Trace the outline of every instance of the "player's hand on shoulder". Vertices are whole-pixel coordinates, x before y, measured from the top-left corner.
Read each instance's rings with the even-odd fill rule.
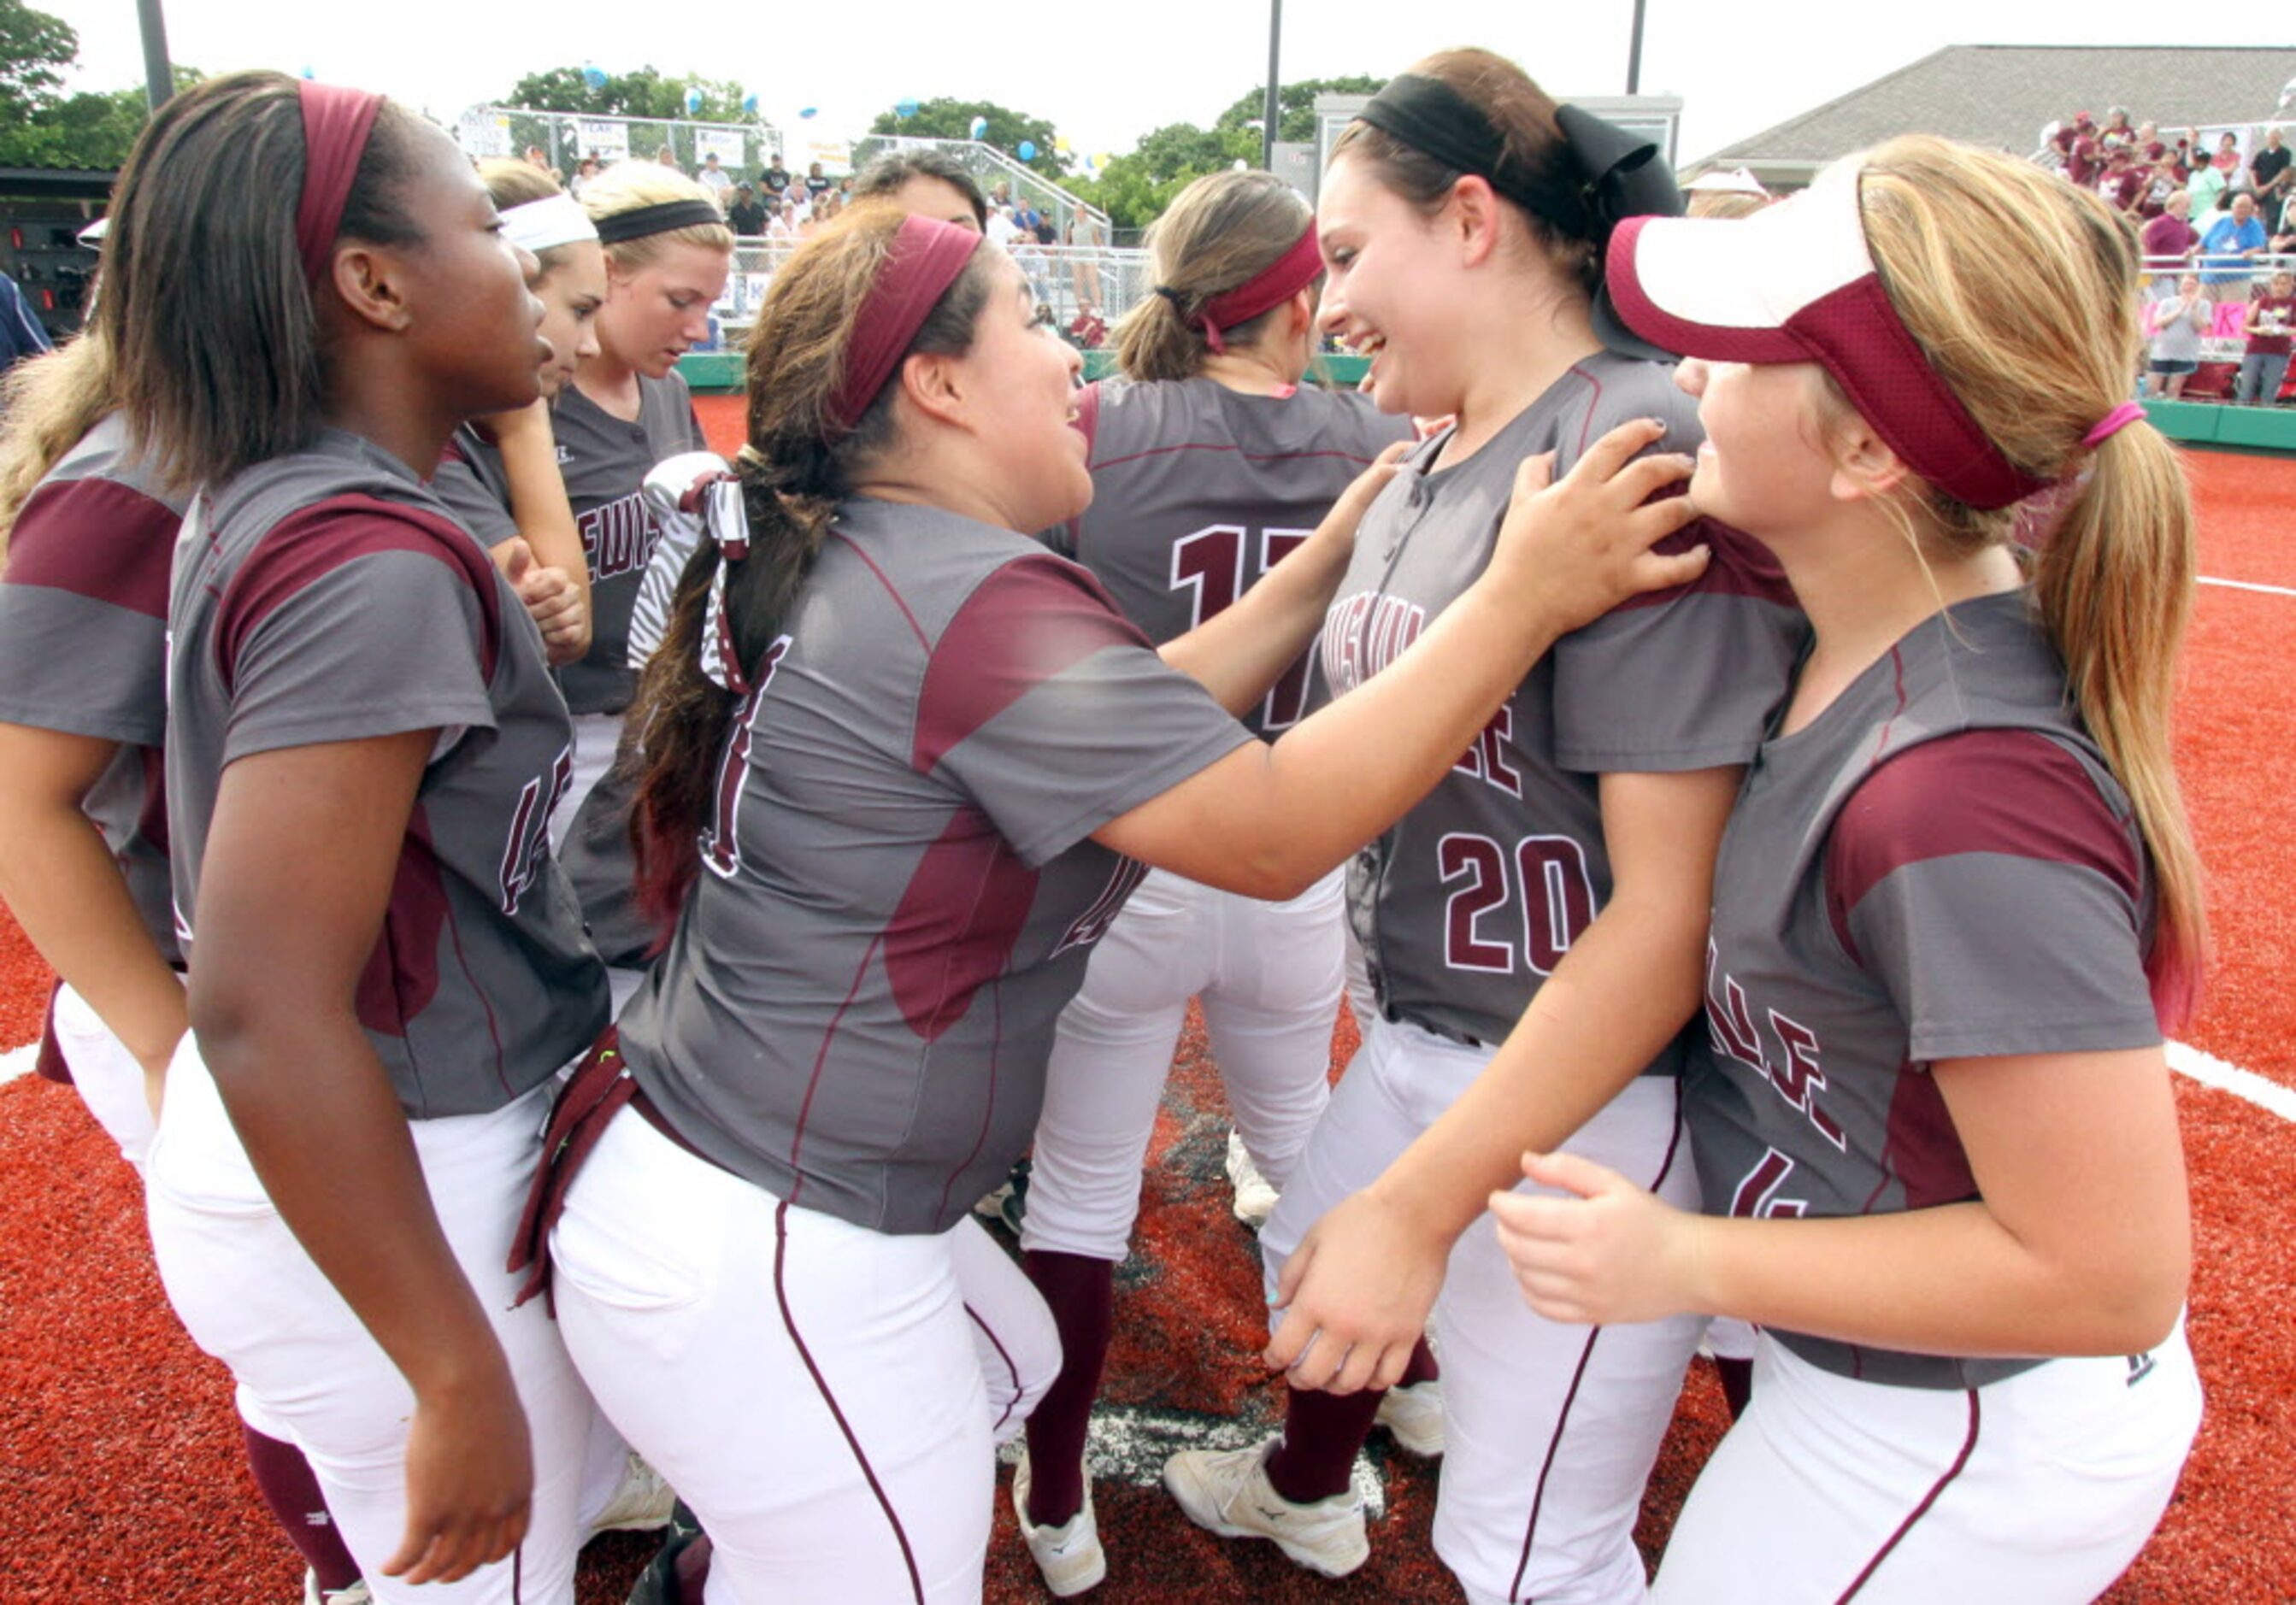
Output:
[[[1343,1200],[1316,1222],[1283,1266],[1274,1306],[1283,1315],[1264,1356],[1271,1368],[1286,1371],[1288,1385],[1341,1394],[1395,1385],[1425,1329],[1447,1264],[1448,1242],[1415,1226],[1406,1214],[1368,1191]]]
[[[1398,470],[1398,466],[1411,446],[1409,442],[1399,441],[1390,444],[1352,480],[1318,526],[1315,537],[1320,541],[1341,543],[1350,551],[1362,518]]]
[[[1494,1192],[1489,1201],[1500,1243],[1530,1308],[1551,1321],[1600,1324],[1651,1321],[1701,1307],[1698,1275],[1705,1217],[1677,1209],[1608,1168],[1573,1154],[1524,1155],[1522,1170],[1529,1180],[1569,1196]]]
[[[523,1539],[529,1521],[533,1479],[529,1428],[510,1373],[498,1360],[481,1381],[430,1396],[418,1393],[406,1449],[407,1520],[403,1542],[381,1571],[412,1585],[453,1582],[511,1554]]]
[[[1687,454],[1644,452],[1664,437],[1663,420],[1632,420],[1599,438],[1561,479],[1554,479],[1553,454],[1542,454],[1521,463],[1493,555],[1491,576],[1542,609],[1565,631],[1590,622],[1636,594],[1691,583],[1703,571],[1710,553],[1704,545],[1673,556],[1656,553],[1650,549],[1698,516],[1686,496],[1666,495],[1688,477],[1694,464]]]

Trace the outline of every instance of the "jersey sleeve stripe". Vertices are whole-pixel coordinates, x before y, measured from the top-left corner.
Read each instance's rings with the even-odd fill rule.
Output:
[[[390,552],[415,553],[434,559],[470,586],[478,599],[482,622],[480,670],[491,681],[501,645],[499,609],[491,560],[472,537],[455,525],[417,509],[365,495],[336,496],[289,516],[264,535],[234,571],[219,602],[215,630],[219,666],[228,684],[239,654],[264,620],[312,584],[357,560]]]
[[[1079,566],[1047,553],[1017,559],[992,573],[957,610],[931,651],[919,700],[912,761],[918,773],[929,773],[948,751],[1038,685],[1099,651],[1127,646],[1152,650],[1147,637],[1120,614],[1095,578]]]
[[[26,503],[9,535],[5,582],[59,590],[156,618],[166,618],[172,554],[182,516],[144,493],[115,480],[93,478],[51,483],[39,488]]]
[[[2105,878],[2136,908],[2142,897],[2142,865],[2132,828],[2117,815],[2078,757],[2046,735],[2028,730],[1983,728],[1921,743],[1886,762],[1861,782],[1835,821],[1827,845],[1824,874],[1829,915],[1846,952],[1857,953],[1849,936],[1850,914],[1875,885],[1907,864],[1965,854],[2001,855],[2083,868]]]

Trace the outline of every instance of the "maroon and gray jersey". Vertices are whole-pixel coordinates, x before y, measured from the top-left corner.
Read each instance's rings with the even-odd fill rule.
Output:
[[[1382,1011],[1447,1036],[1495,1044],[1512,1029],[1540,985],[1603,906],[1611,888],[1596,784],[1604,772],[1685,772],[1746,762],[1784,689],[1808,626],[1774,559],[1748,536],[1703,520],[1670,538],[1664,550],[1709,542],[1714,558],[1693,585],[1642,596],[1554,644],[1442,782],[1394,828],[1359,854],[1349,873],[1349,910]],[[1583,359],[1465,463],[1430,468],[1448,431],[1418,448],[1367,512],[1322,635],[1322,666],[1333,695],[1345,693],[1390,663],[1487,568],[1521,461],[1551,450],[1558,478],[1606,430],[1636,418],[1662,417],[1670,427],[1657,449],[1687,451],[1699,440],[1693,403],[1674,387],[1670,367],[1605,354]],[[1671,1073],[1679,1055],[1670,1048],[1651,1069]]]
[[[424,1118],[491,1111],[546,1079],[603,1028],[608,1009],[604,972],[584,937],[579,912],[547,845],[547,819],[571,773],[570,726],[534,626],[481,547],[404,466],[358,438],[329,430],[311,450],[261,464],[194,502],[184,527],[172,586],[168,784],[178,935],[193,955],[201,859],[224,768],[237,758],[278,749],[433,729],[440,733],[411,812],[381,931],[357,989],[357,1014],[409,1116]],[[324,851],[316,839],[282,844],[282,851]]]
[[[1350,482],[1386,446],[1411,437],[1408,421],[1382,414],[1362,395],[1301,388],[1284,397],[1243,394],[1201,378],[1177,381],[1097,383],[1080,393],[1078,425],[1088,439],[1095,494],[1090,509],[1050,533],[1050,544],[1094,571],[1124,613],[1160,645],[1218,614],[1312,532]],[[1306,710],[1311,661],[1305,654],[1245,721],[1257,733],[1273,734],[1295,723]]]
[[[571,384],[562,393],[552,416],[562,472],[584,546],[591,579],[592,642],[586,658],[560,672],[568,707],[576,714],[624,712],[635,692],[636,675],[627,664],[629,620],[641,582],[660,536],[660,525],[640,494],[644,477],[659,462],[681,453],[707,448],[684,378],[674,372],[660,381],[640,377],[641,409],[635,422],[611,416]]]
[[[442,503],[457,523],[489,548],[519,536],[519,527],[511,511],[509,485],[498,448],[466,422],[449,438],[438,471],[429,484],[432,495]]]
[[[9,536],[5,569],[0,572],[0,720],[33,728],[117,742],[119,749],[82,805],[119,864],[137,910],[159,950],[172,961],[178,955],[169,901],[168,832],[161,766],[166,722],[166,648],[168,577],[184,501],[162,491],[130,451],[124,425],[116,415],[101,422],[53,468],[23,504]]]
[[[668,947],[620,1019],[621,1045],[646,1090],[680,1134],[717,1162],[787,1200],[884,1232],[945,1231],[1004,1175],[1034,1131],[1056,1017],[1081,983],[1087,955],[1144,871],[1088,837],[1252,739],[1199,684],[1168,667],[1086,572],[1030,539],[930,509],[855,498],[841,507],[780,639],[750,674],[758,688],[739,706],[719,764],[718,815],[700,838],[701,872]]]
[[[2144,1047],[2161,1041],[2144,966],[2152,923],[2148,866],[2128,800],[2071,713],[2062,672],[2020,594],[1967,602],[1920,625],[1802,729],[1768,741],[1753,761],[1718,856],[1707,990],[1709,1037],[1685,1069],[1685,1105],[1708,1211],[1747,1216],[1857,1216],[1935,1207],[1980,1196],[1960,1140],[1930,1069],[1936,1060]],[[1947,1388],[1975,1388],[2038,1362],[1909,1355],[1780,1331],[1779,1339],[1821,1369],[1875,1382]]]

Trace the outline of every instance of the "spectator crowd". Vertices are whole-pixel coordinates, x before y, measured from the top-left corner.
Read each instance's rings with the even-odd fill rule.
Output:
[[[2153,289],[2144,322],[2150,340],[2145,393],[2179,398],[2202,365],[2203,340],[2233,336],[2243,343],[2230,398],[2241,405],[2275,405],[2279,398],[2291,356],[2291,274],[2273,259],[2296,255],[2296,209],[2290,206],[2296,174],[2282,128],[2270,127],[2252,150],[2240,129],[2217,129],[2210,138],[2193,127],[2169,140],[2151,122],[2133,123],[2128,110],[2114,106],[2101,124],[2086,110],[2046,129],[2040,159],[2076,185],[2093,190],[2136,224]]]

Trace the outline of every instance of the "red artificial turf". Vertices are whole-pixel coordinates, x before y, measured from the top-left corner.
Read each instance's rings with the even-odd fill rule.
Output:
[[[0,1090],[0,1402],[1,1601],[244,1605],[295,1599],[300,1568],[260,1511],[240,1464],[227,1380],[171,1321],[152,1268],[135,1182],[70,1092],[26,1077]],[[2190,1330],[2210,1396],[2207,1419],[2177,1498],[2154,1540],[2107,1599],[2120,1605],[2296,1599],[2296,1333],[2285,1314],[2296,1193],[2289,1125],[2230,1095],[2178,1083],[2193,1183],[2196,1254]],[[2287,983],[2296,941],[2296,810],[2280,771],[2296,743],[2296,717],[2277,674],[2296,654],[2296,599],[2206,587],[2199,599],[2181,708],[2178,758],[2210,878],[2218,947],[2194,1044],[2284,1085],[2296,1085],[2296,999]],[[1259,1371],[1260,1287],[1248,1235],[1228,1217],[1218,1080],[1193,1028],[1183,1044],[1152,1153],[1136,1254],[1119,1276],[1119,1336],[1105,1396],[1110,1404],[1274,1421],[1281,1393]],[[1434,1475],[1373,1439],[1389,1504],[1365,1570],[1338,1585],[1300,1572],[1264,1544],[1221,1543],[1186,1524],[1159,1490],[1101,1482],[1095,1493],[1111,1564],[1103,1601],[1452,1600],[1457,1592],[1427,1548]],[[2191,463],[2203,508],[2203,573],[2296,588],[2296,545],[2285,539],[2296,500],[2296,462],[2196,454]],[[1719,1398],[1704,1367],[1695,1369],[1652,1483],[1637,1537],[1653,1558],[1722,1421]],[[30,1039],[45,1000],[47,973],[12,923],[0,917],[0,1048]],[[615,1605],[651,1548],[647,1539],[619,1534],[593,1545],[583,1562],[582,1605]],[[987,1593],[998,1602],[1045,1598],[1000,1502]],[[701,398],[705,426],[721,449],[739,440],[739,398]],[[1334,1052],[1341,1058],[1353,1033],[1342,1019]]]

